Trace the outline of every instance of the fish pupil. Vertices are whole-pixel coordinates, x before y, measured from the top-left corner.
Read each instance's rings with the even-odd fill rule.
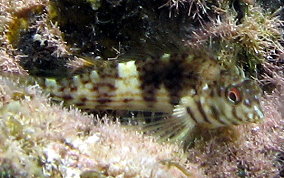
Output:
[[[229,99],[235,102],[236,102],[237,98],[236,94],[234,92],[230,92],[229,95]]]
[[[241,100],[241,96],[240,92],[237,88],[233,88],[229,90],[227,94],[228,99],[234,103],[235,104],[236,104]]]

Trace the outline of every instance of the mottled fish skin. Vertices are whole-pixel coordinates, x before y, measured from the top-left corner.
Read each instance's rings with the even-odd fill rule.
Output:
[[[45,91],[47,91],[54,100],[64,101],[65,105],[74,105],[80,109],[93,110],[104,110],[108,109],[115,110],[144,111],[155,111],[167,113],[170,115],[169,119],[157,121],[147,125],[148,130],[157,130],[161,138],[165,139],[172,138],[175,140],[184,140],[196,125],[203,125],[209,128],[214,128],[224,126],[237,125],[261,120],[264,118],[259,101],[261,91],[254,81],[248,80],[241,76],[224,72],[219,64],[215,59],[208,57],[201,57],[185,54],[178,54],[170,55],[166,54],[158,58],[150,58],[143,60],[121,62],[113,61],[95,61],[89,66],[79,70],[72,75],[68,77],[60,79],[43,79],[39,82]]]
[[[150,111],[159,111],[169,113],[173,111],[173,106],[179,103],[181,97],[187,95],[189,91],[195,91],[197,87],[205,81],[212,81],[220,78],[220,68],[216,68],[216,61],[199,58],[194,58],[187,55],[165,55],[160,58],[134,61],[121,62],[113,61],[96,61],[89,67],[83,68],[73,73],[79,73],[69,77],[58,79],[50,78],[44,79],[44,82],[39,82],[42,87],[49,93],[54,100],[63,100],[66,105],[74,105],[81,109],[97,110],[100,109]]]

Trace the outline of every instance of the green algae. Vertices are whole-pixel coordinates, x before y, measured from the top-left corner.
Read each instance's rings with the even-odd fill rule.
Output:
[[[19,12],[15,12],[13,15],[13,20],[8,24],[8,28],[7,37],[8,41],[15,47],[17,47],[19,41],[23,32],[27,31],[32,22],[33,18],[34,20],[35,15],[39,15],[43,13],[44,7],[43,5],[37,5],[27,8],[24,9]]]

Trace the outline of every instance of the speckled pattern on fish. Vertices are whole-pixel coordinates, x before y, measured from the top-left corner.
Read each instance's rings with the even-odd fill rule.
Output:
[[[65,78],[57,79],[49,78],[43,79],[39,82],[45,91],[49,93],[54,100],[64,101],[65,105],[74,105],[80,109],[91,110],[105,110],[154,111],[166,113],[170,116],[168,119],[151,123],[147,126],[149,130],[157,130],[162,138],[174,138],[174,140],[183,140],[196,125],[202,125],[210,128],[214,128],[222,126],[235,125],[261,120],[264,116],[260,107],[259,100],[262,93],[255,81],[243,78],[243,76],[224,69],[214,58],[207,56],[200,56],[185,54],[165,54],[160,57],[150,57],[144,60],[114,61],[110,61],[96,60],[91,62],[82,60],[89,64],[78,69],[71,75]]]

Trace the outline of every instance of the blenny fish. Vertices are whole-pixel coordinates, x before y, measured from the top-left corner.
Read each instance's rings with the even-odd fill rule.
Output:
[[[144,60],[112,61],[94,60],[92,61],[83,59],[79,60],[83,65],[75,70],[68,76],[61,78],[49,78],[39,79],[39,83],[45,91],[47,91],[54,100],[64,101],[64,105],[74,105],[80,109],[89,110],[117,110],[140,111],[162,112],[168,115],[167,119],[158,120],[147,124],[145,128],[157,132],[161,139],[167,139],[183,141],[191,132],[195,126],[200,125],[210,128],[215,128],[225,126],[236,125],[258,121],[264,118],[260,105],[261,90],[253,80],[246,79],[241,73],[233,73],[229,70],[225,70],[215,58],[205,55],[175,54],[164,54],[163,56],[157,57],[149,57]]]

